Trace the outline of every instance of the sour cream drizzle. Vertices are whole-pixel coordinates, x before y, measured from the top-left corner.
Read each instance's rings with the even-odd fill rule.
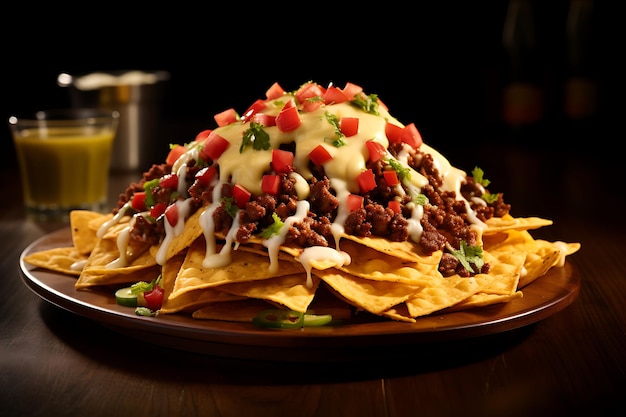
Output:
[[[306,286],[311,289],[312,285],[312,264],[316,261],[324,261],[329,262],[328,266],[340,267],[344,265],[349,265],[351,262],[351,258],[349,254],[345,252],[336,250],[330,247],[317,246],[313,246],[304,249],[297,259],[304,267],[307,275]]]
[[[182,233],[185,225],[185,221],[189,215],[192,199],[187,199],[185,200],[178,200],[173,204],[176,204],[178,212],[178,220],[175,225],[171,225],[166,216],[164,217],[165,236],[159,248],[155,257],[156,261],[159,265],[164,265],[167,259],[167,253],[169,246],[174,238]]]
[[[278,271],[278,254],[280,247],[284,242],[289,228],[293,223],[301,221],[306,217],[311,204],[306,200],[300,200],[297,204],[296,214],[285,219],[283,227],[279,231],[279,233],[263,241],[263,245],[267,248],[270,261],[270,272],[274,273]]]

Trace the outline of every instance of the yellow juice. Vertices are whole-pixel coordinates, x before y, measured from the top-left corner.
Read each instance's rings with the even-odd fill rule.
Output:
[[[17,154],[19,158],[25,203],[27,210],[66,210],[79,208],[101,210],[106,206],[109,168],[114,131],[100,129],[95,131],[82,127],[75,128],[50,128],[29,130],[14,140]]]

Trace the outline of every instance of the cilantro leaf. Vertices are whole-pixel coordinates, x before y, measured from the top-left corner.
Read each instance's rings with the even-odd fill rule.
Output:
[[[391,157],[388,161],[389,165],[395,170],[398,176],[398,177],[401,181],[405,179],[410,179],[410,169],[402,164],[398,161],[392,158]]]
[[[490,184],[490,180],[484,178],[484,172],[481,168],[477,167],[475,167],[472,171],[472,175],[473,179],[476,183],[480,184],[485,187],[486,187]]]
[[[340,128],[340,122],[339,118],[335,115],[331,113],[325,111],[325,117],[328,122],[332,125],[335,131],[335,138],[332,142],[333,146],[339,147],[347,145],[344,139],[345,135],[343,133]]]
[[[233,197],[224,197],[222,199],[226,212],[234,219],[239,209],[235,203]]]
[[[415,196],[412,201],[416,204],[421,205],[423,206],[429,202],[428,197],[425,195],[420,193]]]
[[[274,223],[273,224],[269,226],[261,232],[260,236],[265,239],[268,239],[274,235],[277,235],[282,227],[284,226],[284,224],[280,217],[275,213],[272,213],[272,217],[274,221]]]
[[[253,149],[258,150],[266,150],[270,148],[270,138],[268,134],[264,130],[262,124],[255,122],[251,122],[249,127],[243,134],[243,139],[239,151],[241,154],[246,146],[252,145]]]
[[[484,264],[482,247],[478,246],[472,246],[468,245],[465,241],[461,241],[460,245],[460,249],[457,250],[451,247],[449,249],[451,254],[458,259],[461,264],[470,272],[479,273],[481,269]],[[474,265],[476,269],[472,268],[472,264]]]
[[[378,108],[379,104],[378,103],[378,96],[375,94],[371,94],[369,95],[363,95],[357,96],[352,100],[350,102],[353,106],[357,107],[368,113],[375,115],[379,115]]]
[[[488,192],[481,194],[481,198],[488,204],[491,204],[498,200],[498,194],[492,194]]]

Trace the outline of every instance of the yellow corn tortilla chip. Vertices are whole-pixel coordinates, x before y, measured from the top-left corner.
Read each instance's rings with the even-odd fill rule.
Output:
[[[438,251],[429,256],[422,256],[420,262],[409,261],[403,258],[394,257],[348,240],[342,243],[341,248],[351,256],[352,261],[349,265],[345,265],[337,268],[347,274],[362,278],[379,281],[397,282],[410,285],[421,286],[427,285],[428,283],[441,277],[441,275],[438,271],[438,266],[442,253]]]
[[[312,287],[307,285],[307,278],[305,273],[294,275],[287,275],[268,279],[261,281],[255,281],[227,284],[220,286],[219,289],[225,292],[235,295],[250,298],[261,299],[282,305],[292,310],[305,313],[313,300],[320,281],[318,277],[312,276]]]
[[[494,253],[483,251],[484,261],[490,263],[489,275],[495,278],[489,284],[480,291],[491,294],[500,294],[505,295],[514,293],[518,288],[519,279],[522,272],[527,253],[521,251],[505,252],[494,252]]]
[[[501,218],[493,217],[486,221],[487,228],[483,231],[483,235],[494,234],[506,230],[526,230],[537,229],[541,227],[552,225],[554,221],[537,217],[529,217],[525,218],[521,217],[515,218],[510,215],[506,215]]]
[[[115,266],[115,264],[120,258],[116,240],[110,239],[99,239],[96,245],[89,256],[85,265],[75,285],[77,289],[100,285],[106,285],[140,281],[146,279],[133,278],[134,274],[142,274],[144,277],[144,270],[151,270],[145,275],[150,275],[155,269],[157,273],[150,281],[158,276],[160,269],[155,260],[147,250],[143,252],[128,265]]]
[[[97,234],[97,230],[89,226],[92,221],[96,219],[109,218],[110,216],[102,214],[98,212],[86,210],[72,210],[69,216],[72,241],[75,248],[80,254],[87,255],[92,251],[95,246],[98,239]]]
[[[493,277],[485,274],[478,274],[473,277],[461,277],[457,275],[440,279],[440,285],[436,286],[431,285],[422,289],[409,298],[405,303],[409,316],[414,318],[430,314],[456,304],[466,299],[487,286],[493,281]]]
[[[149,282],[155,279],[159,276],[161,269],[157,264],[149,267],[132,267],[112,270],[94,269],[87,269],[82,271],[75,285],[75,289],[83,289],[91,287],[108,285],[131,284],[141,281]]]
[[[200,217],[204,211],[204,208],[200,208],[189,217],[185,222],[182,232],[178,235],[172,236],[171,240],[165,239],[161,244],[152,246],[150,250],[151,255],[157,260],[159,252],[165,250],[165,260],[169,259],[178,253],[190,247],[195,240],[204,233],[200,224]],[[163,248],[161,248],[162,245],[167,245]]]
[[[522,291],[517,291],[511,294],[489,294],[481,292],[475,294],[447,309],[445,312],[453,312],[488,306],[502,303],[506,303],[518,298],[524,297]]]
[[[314,270],[313,274],[318,276],[351,304],[358,308],[362,309],[377,315],[381,315],[385,311],[396,305],[401,303],[410,298],[412,294],[422,289],[422,287],[408,285],[400,282],[378,281],[365,279],[350,275],[340,270],[333,268],[320,271]]]
[[[262,280],[279,276],[304,273],[304,268],[300,263],[279,260],[279,266],[276,271],[270,270],[270,262],[269,257],[248,251],[233,250],[231,254],[232,260],[228,265],[216,268],[204,268],[202,265],[206,255],[206,246],[203,238],[198,238],[190,246],[182,266],[176,278],[174,289],[170,297],[175,298],[188,291],[203,288],[209,288],[231,283]]]
[[[406,241],[398,242],[379,237],[359,237],[347,234],[343,234],[342,237],[350,241],[354,242],[382,253],[403,260],[417,262],[422,262],[430,256],[427,255],[423,255],[422,251],[418,245],[410,240]],[[340,249],[344,250],[345,240],[341,240],[340,243]]]
[[[54,248],[30,254],[24,257],[24,261],[34,266],[69,275],[79,276],[82,268],[75,268],[72,266],[81,264],[86,262],[88,258],[87,255],[82,254],[74,247],[62,247],[58,248]]]

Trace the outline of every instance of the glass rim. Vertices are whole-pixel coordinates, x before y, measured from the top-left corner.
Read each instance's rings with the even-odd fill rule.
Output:
[[[49,109],[32,112],[11,115],[8,120],[9,125],[15,126],[18,125],[35,125],[40,126],[42,123],[61,124],[69,122],[72,123],[78,121],[88,121],[89,124],[97,124],[107,122],[113,120],[115,123],[120,117],[120,112],[116,110],[103,108],[58,108],[56,109]]]

